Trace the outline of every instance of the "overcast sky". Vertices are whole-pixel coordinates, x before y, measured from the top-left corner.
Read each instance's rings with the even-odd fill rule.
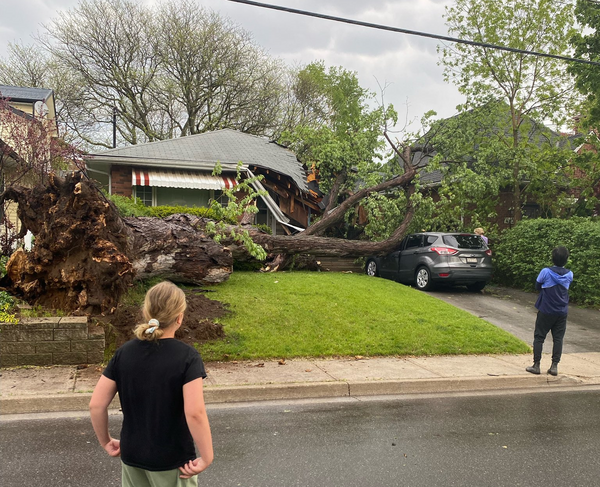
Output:
[[[382,31],[245,5],[224,0],[196,0],[199,5],[210,8],[229,18],[251,33],[257,42],[273,56],[281,58],[290,64],[302,64],[321,59],[329,66],[339,66],[357,72],[362,85],[380,94],[378,84],[388,85],[385,91],[385,103],[394,105],[401,119],[418,119],[429,110],[435,110],[441,118],[455,115],[455,106],[463,101],[455,86],[444,83],[436,49],[438,40]],[[447,35],[443,17],[446,8],[453,0],[262,0],[262,2],[412,30]],[[43,31],[41,24],[56,16],[58,12],[75,7],[79,0],[1,0],[3,8],[0,18],[0,57],[5,57],[8,42],[32,43],[31,35],[38,31]],[[155,0],[138,0],[144,3],[155,3]]]

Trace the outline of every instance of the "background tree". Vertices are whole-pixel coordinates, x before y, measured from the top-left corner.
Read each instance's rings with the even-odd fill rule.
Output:
[[[290,147],[310,170],[318,174],[319,188],[326,195],[327,203],[324,213],[325,217],[344,200],[361,187],[366,187],[383,181],[382,162],[386,142],[383,136],[387,121],[396,121],[396,114],[393,107],[381,107],[373,108],[374,94],[361,87],[356,74],[339,67],[326,68],[323,62],[314,62],[299,71],[294,88],[298,110],[297,126],[283,134],[282,142]],[[312,234],[318,234],[321,226],[317,223],[306,231]],[[379,177],[372,176],[380,172]]]
[[[458,109],[462,114],[474,109],[467,118],[456,119],[457,133],[448,132],[443,158],[461,163],[449,167],[455,173],[448,180],[454,183],[473,176],[468,183],[463,183],[463,194],[494,195],[501,186],[511,187],[514,221],[520,220],[522,206],[536,186],[530,182],[546,179],[556,182],[552,173],[566,163],[564,155],[555,152],[540,125],[544,123],[564,124],[572,102],[572,83],[567,74],[564,63],[554,59],[463,44],[457,44],[440,48],[445,79],[456,84],[460,92],[466,96],[466,103]],[[461,39],[525,50],[563,55],[569,51],[568,39],[573,35],[573,10],[570,2],[557,2],[550,0],[510,0],[506,2],[496,2],[492,0],[459,0],[445,11],[450,33]],[[479,161],[474,165],[467,162]]]
[[[577,203],[575,209],[576,214],[583,215],[597,215],[600,211],[599,205],[600,197],[600,143],[598,130],[600,125],[600,70],[598,66],[576,63],[569,65],[568,71],[575,77],[576,86],[586,100],[581,104],[577,120],[577,129],[585,136],[573,166],[573,171],[579,179],[579,189]],[[575,50],[575,56],[589,61],[600,62],[600,2],[588,0],[578,0],[576,5],[575,14],[581,30],[574,33],[571,39],[571,43]]]
[[[577,0],[575,11],[575,16],[582,30],[573,32],[570,42],[574,49],[575,57],[595,62],[600,62],[600,3],[592,0]],[[600,121],[600,71],[598,66],[579,63],[572,63],[567,70],[575,77],[577,89],[587,98],[588,103],[587,110],[582,106],[584,116],[580,122],[589,124],[597,128]]]
[[[277,125],[280,93],[283,88],[281,79],[285,71],[283,63],[272,58],[254,43],[250,34],[229,20],[210,10],[200,7],[192,0],[166,2],[158,7],[156,18],[158,37],[156,47],[161,67],[161,78],[165,83],[159,83],[160,89],[156,90],[162,109],[170,114],[179,135],[188,135],[227,127],[258,135],[271,134]]]
[[[280,131],[283,82],[287,69],[281,62],[272,58],[253,41],[251,35],[230,21],[207,9],[200,8],[192,1],[168,1],[150,6],[141,5],[132,0],[83,0],[74,8],[62,13],[46,26],[46,33],[40,40],[49,54],[48,59],[69,83],[64,85],[64,92],[55,87],[58,97],[69,101],[60,119],[88,145],[112,146],[112,132],[109,123],[117,109],[119,140],[131,144],[153,141],[228,127],[249,133],[269,136]],[[28,61],[20,56],[18,66]]]
[[[134,144],[140,141],[161,140],[169,130],[164,125],[164,118],[157,109],[153,86],[160,63],[156,51],[156,33],[151,12],[135,2],[127,0],[83,0],[74,9],[63,12],[46,27],[47,32],[43,39],[45,47],[59,64],[80,79],[84,88],[80,95],[80,106],[85,107],[89,118],[96,124],[104,123],[112,118],[113,107],[119,110],[119,134],[129,143]],[[79,134],[87,143],[99,142]],[[110,147],[110,143],[104,142],[105,146]]]

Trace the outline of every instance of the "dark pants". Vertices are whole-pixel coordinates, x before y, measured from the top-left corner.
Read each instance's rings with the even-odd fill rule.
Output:
[[[557,315],[545,314],[538,311],[535,327],[533,347],[534,358],[534,362],[541,362],[543,344],[549,331],[551,331],[553,340],[552,361],[558,363],[562,355],[563,341],[566,329],[567,319],[567,315]]]

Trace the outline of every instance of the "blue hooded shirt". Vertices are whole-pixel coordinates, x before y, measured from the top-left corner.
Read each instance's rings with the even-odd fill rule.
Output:
[[[557,315],[567,315],[569,298],[568,290],[573,278],[573,272],[563,267],[554,266],[550,268],[543,268],[536,280],[536,290],[540,291],[535,307],[543,313]]]

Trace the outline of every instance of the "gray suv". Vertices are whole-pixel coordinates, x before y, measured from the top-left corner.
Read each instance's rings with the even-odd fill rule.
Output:
[[[435,284],[464,285],[471,291],[481,291],[492,277],[492,252],[480,236],[466,233],[451,233],[427,232],[406,235],[396,251],[382,257],[372,256],[366,260],[366,273],[371,276],[378,276],[407,284],[414,284],[419,290],[430,290]]]

